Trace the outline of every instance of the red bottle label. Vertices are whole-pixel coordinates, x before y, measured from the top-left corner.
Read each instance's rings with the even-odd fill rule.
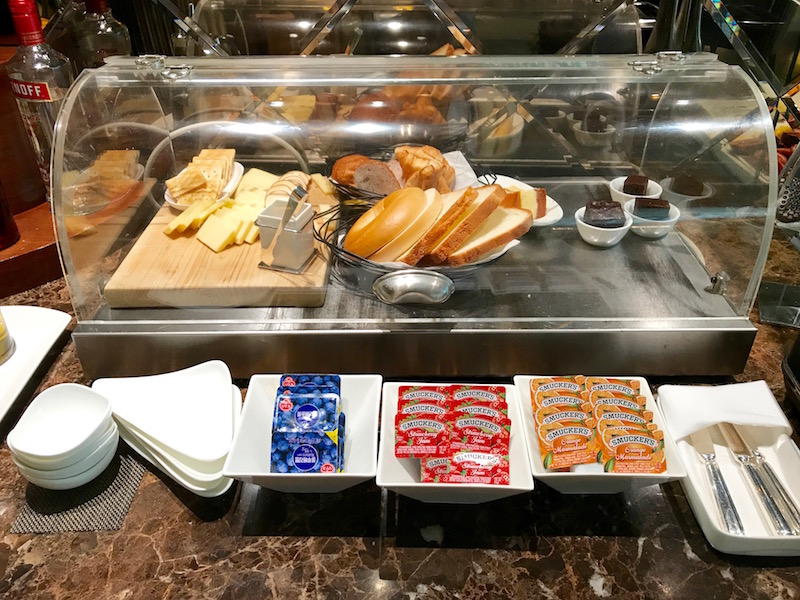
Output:
[[[35,101],[48,102],[53,100],[48,84],[44,82],[22,82],[11,79],[11,85],[13,93],[16,97],[24,100]]]

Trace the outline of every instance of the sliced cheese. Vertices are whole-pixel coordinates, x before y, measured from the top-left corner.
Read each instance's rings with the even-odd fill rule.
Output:
[[[245,243],[252,244],[257,241],[260,237],[260,228],[253,223],[246,234],[245,239]]]
[[[311,179],[320,189],[324,193],[330,195],[335,195],[335,189],[333,185],[328,178],[319,173],[315,173],[311,175]]]
[[[266,190],[252,189],[238,192],[235,198],[236,204],[245,205],[258,206],[264,209],[266,196]]]
[[[207,199],[193,204],[172,220],[164,229],[165,234],[170,235],[175,232],[183,232],[190,226],[198,215],[216,203],[211,199]]]
[[[213,251],[219,253],[236,240],[237,226],[230,220],[211,214],[206,220],[200,229],[197,233],[197,239]]]

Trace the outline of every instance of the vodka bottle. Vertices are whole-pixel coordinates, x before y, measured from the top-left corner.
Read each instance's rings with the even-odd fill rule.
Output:
[[[7,0],[20,43],[16,53],[6,65],[12,89],[25,127],[35,152],[38,166],[50,199],[50,160],[54,128],[60,105],[73,79],[73,71],[68,59],[45,43],[38,10],[34,0]]]
[[[104,58],[108,56],[131,54],[131,44],[129,32],[126,26],[114,18],[105,0],[86,0],[86,13],[83,20],[77,27],[79,46],[79,69],[101,67],[104,63]]]

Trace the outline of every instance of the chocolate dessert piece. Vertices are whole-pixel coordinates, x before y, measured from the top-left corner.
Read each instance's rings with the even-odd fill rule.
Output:
[[[585,131],[593,133],[600,133],[606,131],[606,126],[605,119],[599,110],[600,109],[594,109],[588,113],[582,123],[581,128]]]
[[[641,218],[649,220],[667,220],[669,217],[670,205],[668,201],[664,199],[643,198],[639,197],[635,199],[633,214]]]
[[[581,122],[585,120],[587,115],[587,110],[584,108],[576,108],[572,114],[572,118],[577,121],[581,121]]]
[[[703,195],[704,187],[703,183],[691,176],[687,175],[679,175],[674,177],[671,186],[672,191],[679,194],[689,196],[699,196]]]
[[[648,181],[649,181],[647,177],[642,175],[631,175],[626,178],[624,182],[622,191],[627,194],[638,196],[641,196],[647,194]]]
[[[559,110],[558,107],[546,105],[540,108],[540,114],[544,117],[558,117]]]
[[[800,137],[796,133],[792,132],[784,132],[780,138],[780,144],[784,147],[790,147],[795,145],[800,141]]]
[[[612,201],[594,200],[587,202],[584,213],[583,222],[594,227],[605,228],[615,228],[624,226],[625,222],[625,218],[624,213],[620,204]]]

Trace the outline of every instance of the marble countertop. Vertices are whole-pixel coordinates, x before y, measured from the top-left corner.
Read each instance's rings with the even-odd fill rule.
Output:
[[[8,533],[26,494],[27,482],[19,475],[3,443],[0,456],[0,597],[8,599],[83,598],[87,599],[190,598],[252,599],[333,598],[547,598],[800,598],[800,560],[724,556],[708,546],[677,482],[612,496],[563,496],[539,483],[532,493],[477,507],[429,506],[382,491],[370,482],[338,495],[284,495],[241,485],[218,500],[200,500],[150,472],[145,475],[121,531],[22,536]],[[797,335],[796,331],[757,323],[759,331],[746,368],[736,381],[765,379],[797,427],[797,411],[786,402],[780,360]],[[58,382],[88,383],[70,341],[26,393],[30,396]],[[780,232],[774,238],[764,279],[800,283],[796,252]],[[1,300],[0,304],[32,304],[71,311],[70,298],[62,280]]]

